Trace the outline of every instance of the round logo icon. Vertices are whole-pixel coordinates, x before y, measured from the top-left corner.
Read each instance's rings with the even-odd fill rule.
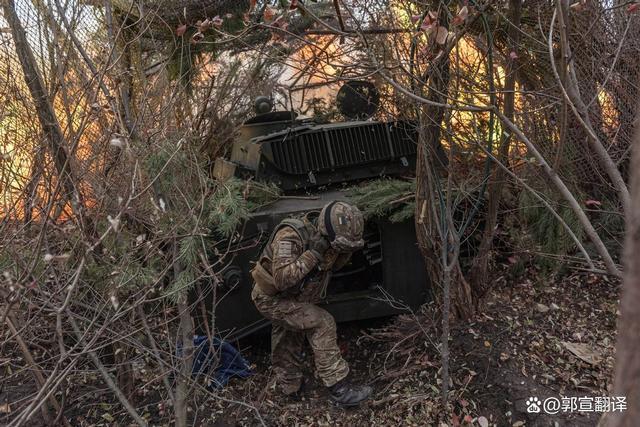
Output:
[[[537,398],[539,397],[530,397],[526,400],[525,404],[527,408],[527,412],[530,413],[540,413],[541,409],[542,402]]]

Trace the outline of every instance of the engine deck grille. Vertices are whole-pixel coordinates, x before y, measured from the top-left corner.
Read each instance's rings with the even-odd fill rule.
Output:
[[[266,140],[261,143],[270,145],[274,165],[279,169],[289,174],[306,174],[311,172],[341,168],[395,159],[416,154],[417,148],[417,132],[412,125],[400,122],[392,123],[371,122],[358,125],[327,127],[296,132]]]

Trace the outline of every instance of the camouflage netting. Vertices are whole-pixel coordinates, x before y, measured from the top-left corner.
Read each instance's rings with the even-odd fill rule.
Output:
[[[110,138],[117,130],[112,117],[106,113],[109,109],[103,94],[96,91],[96,78],[75,49],[70,49],[71,41],[63,35],[65,31],[60,21],[50,19],[52,12],[40,1],[17,1],[15,7],[26,31],[29,44],[39,47],[33,51],[45,84],[52,95],[53,105],[68,142],[67,150],[73,154],[72,170],[82,171],[77,178],[82,182],[82,188],[92,200],[104,193],[104,177],[101,173],[108,161],[109,144]],[[0,84],[3,89],[0,94],[0,140],[2,144],[2,187],[3,198],[0,212],[11,217],[25,215],[27,222],[32,217],[41,217],[46,208],[56,197],[50,191],[57,181],[49,152],[44,148],[43,137],[31,95],[26,85],[24,76],[7,23],[0,17],[2,29],[0,48]],[[98,22],[99,18],[92,8],[70,8],[68,18],[75,29],[75,35],[91,57],[99,58],[107,52],[99,48],[107,43],[105,30]],[[67,217],[71,214],[68,204],[54,209],[53,218]],[[56,62],[56,56],[64,53],[65,61]]]
[[[609,154],[622,170],[626,169],[638,96],[638,79],[640,68],[640,32],[637,15],[628,13],[626,2],[622,2],[616,7],[613,3],[589,1],[569,9],[569,42],[571,46],[580,92],[589,112],[589,118],[599,138],[605,145]],[[527,2],[527,15],[523,20],[528,37],[522,40],[525,45],[519,55],[523,62],[520,72],[522,106],[519,117],[527,134],[532,136],[542,149],[548,161],[553,164],[567,181],[593,198],[604,197],[612,188],[587,140],[587,133],[566,103],[551,66],[547,40],[554,7],[544,2]],[[554,61],[561,76],[565,80],[557,20],[553,40]]]
[[[212,18],[216,16],[222,16],[229,13],[236,14],[244,14],[249,8],[250,0],[184,0],[180,1],[168,0],[147,0],[136,2],[129,0],[115,0],[113,3],[115,8],[124,13],[130,13],[137,17],[146,16],[150,14],[154,14],[168,25],[174,25],[178,23],[192,23],[199,19]]]
[[[78,172],[78,179],[88,202],[87,209],[104,209],[106,204],[117,205],[122,189],[131,186],[130,176],[136,156],[145,165],[147,155],[164,153],[148,148],[154,145],[172,147],[193,133],[180,125],[197,117],[200,128],[192,131],[217,138],[200,140],[212,157],[232,139],[236,125],[250,112],[252,96],[267,92],[259,84],[246,89],[247,75],[258,75],[254,60],[241,57],[218,58],[210,44],[204,49],[194,47],[188,37],[175,37],[175,27],[147,8],[146,18],[163,25],[163,39],[155,39],[146,22],[137,20],[114,7],[111,31],[102,2],[71,1],[64,8],[68,27],[60,17],[55,3],[46,4],[40,0],[18,0],[15,4],[47,89],[52,95],[52,101],[65,138],[65,149],[72,154],[71,169]],[[2,143],[2,215],[27,219],[41,218],[51,202],[59,200],[59,195],[50,194],[57,180],[49,153],[44,148],[42,132],[7,23],[0,17],[0,84],[3,90],[0,96],[0,139]],[[67,218],[72,214],[67,204],[54,208],[53,219]],[[218,7],[225,7],[224,2],[198,2],[208,16]],[[160,9],[158,2],[147,2],[168,14],[178,3],[168,2]],[[215,89],[216,96],[226,100],[207,103],[205,99]],[[71,32],[85,51],[81,54],[71,38]],[[241,11],[241,2],[234,2],[231,9]],[[132,203],[147,204],[148,198],[140,198]],[[188,84],[192,92],[188,99],[184,89]],[[146,9],[136,2],[135,13]],[[125,7],[125,2],[114,2],[114,6]],[[136,21],[136,25],[122,24],[131,20]],[[94,74],[87,60],[99,72]],[[148,217],[145,208],[139,214]]]
[[[622,245],[621,234],[624,230],[624,221],[620,214],[621,206],[616,190],[589,141],[587,131],[566,100],[553,70],[548,47],[549,30],[555,7],[545,1],[525,3],[522,28],[528,36],[520,38],[524,46],[516,53],[523,64],[518,71],[519,94],[516,100],[516,119],[526,134],[541,150],[545,157],[575,194],[578,201],[588,210],[592,221],[614,255],[618,255]],[[640,59],[640,35],[638,14],[629,11],[626,2],[607,2],[585,1],[575,2],[567,11],[568,40],[572,53],[570,59],[574,65],[581,99],[587,107],[588,114],[581,117],[589,124],[626,180],[639,94]],[[548,212],[529,197],[522,195],[520,204],[525,222],[529,224],[533,236],[541,246],[541,252],[548,254],[567,253],[573,245]],[[573,214],[543,176],[537,166],[529,165],[527,175],[539,178],[529,182],[555,205],[567,223],[581,236],[582,230]],[[565,88],[570,84],[561,48],[560,27],[556,18],[552,40],[553,61]],[[524,157],[527,151],[519,151]]]

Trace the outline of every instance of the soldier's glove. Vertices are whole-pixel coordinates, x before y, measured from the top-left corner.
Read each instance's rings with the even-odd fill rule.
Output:
[[[330,243],[327,238],[319,233],[316,233],[311,239],[309,245],[309,250],[311,250],[320,262],[324,257],[325,252],[329,249]]]

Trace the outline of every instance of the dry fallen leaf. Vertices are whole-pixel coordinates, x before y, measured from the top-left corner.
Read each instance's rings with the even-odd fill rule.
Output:
[[[444,26],[439,26],[436,33],[436,43],[442,45],[446,43],[447,37],[449,33],[447,29],[448,28],[442,27]]]
[[[468,14],[468,8],[465,4],[460,10],[456,16],[454,17],[453,22],[452,20],[453,25],[459,25],[463,23],[464,23],[467,18]]]
[[[429,33],[433,31],[435,27],[434,23],[430,21],[430,20],[427,16],[421,25],[420,29],[425,32]]]
[[[536,306],[536,310],[541,313],[545,313],[549,311],[550,310],[549,307],[544,304],[540,303],[537,303]]]
[[[563,340],[562,345],[570,352],[580,359],[592,365],[596,365],[600,363],[602,359],[602,355],[598,350],[591,346],[587,344],[567,342]]]
[[[486,417],[482,416],[479,416],[477,420],[478,424],[482,427],[488,427],[489,425],[488,419]]]

